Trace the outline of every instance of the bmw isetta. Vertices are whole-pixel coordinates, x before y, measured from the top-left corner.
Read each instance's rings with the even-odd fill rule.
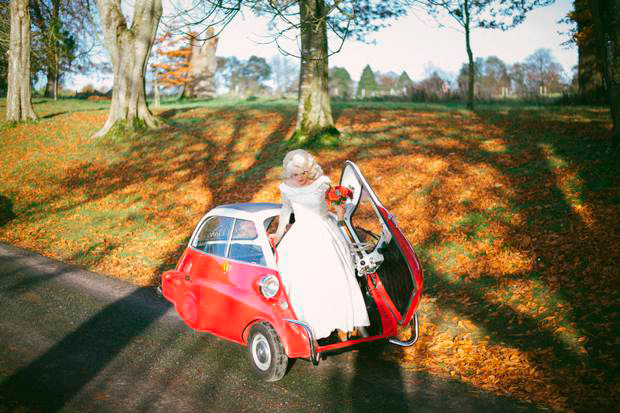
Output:
[[[339,351],[366,342],[385,340],[400,346],[412,346],[418,338],[418,320],[416,311],[421,297],[423,282],[423,271],[414,250],[400,229],[395,218],[382,204],[356,165],[346,160],[339,183],[353,190],[353,196],[346,204],[343,233],[350,244],[360,285],[371,323],[362,336],[343,341],[331,336],[318,340],[314,339],[312,327],[296,317],[279,275],[277,250],[269,243],[268,232],[274,232],[279,218],[280,204],[270,203],[247,203],[224,205],[213,208],[198,223],[175,269],[163,273],[161,288],[164,297],[173,303],[179,315],[189,327],[247,346],[248,358],[253,371],[265,381],[277,381],[285,375],[290,359],[301,358],[318,365],[321,358],[330,352]],[[411,325],[411,339],[404,341],[396,338],[398,328]]]

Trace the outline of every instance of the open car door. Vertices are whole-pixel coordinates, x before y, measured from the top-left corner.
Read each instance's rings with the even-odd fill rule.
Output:
[[[340,180],[340,185],[353,189],[353,198],[347,205],[345,219],[356,253],[356,266],[358,271],[369,276],[371,282],[373,277],[378,276],[388,296],[383,298],[387,303],[396,320],[401,326],[410,323],[418,305],[422,291],[423,275],[420,263],[412,247],[398,226],[395,217],[385,208],[356,165],[350,161],[346,161]]]

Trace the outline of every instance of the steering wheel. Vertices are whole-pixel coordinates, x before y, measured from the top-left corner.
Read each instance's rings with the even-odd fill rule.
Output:
[[[380,236],[378,236],[372,232],[362,227],[355,227],[356,230],[360,230],[371,237],[377,241],[381,240],[380,239]]]

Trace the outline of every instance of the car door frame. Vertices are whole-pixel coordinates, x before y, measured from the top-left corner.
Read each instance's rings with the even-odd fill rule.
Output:
[[[382,228],[382,235],[371,253],[383,248],[389,248],[392,253],[398,252],[406,265],[412,285],[412,289],[405,309],[398,309],[394,299],[387,290],[389,288],[382,288],[386,295],[388,306],[398,324],[402,326],[411,322],[420,299],[423,281],[423,272],[419,261],[411,245],[398,226],[395,216],[387,210],[355,163],[347,159],[341,172],[340,185],[347,185],[343,180],[348,169],[360,185],[360,190],[353,193],[353,198],[346,208],[344,220],[355,243],[360,243],[360,239],[354,228],[351,220],[361,201],[361,189],[365,189]],[[371,282],[376,282],[377,272],[373,272],[369,278]],[[382,280],[383,287],[387,287],[386,280]],[[386,244],[387,232],[391,238]]]

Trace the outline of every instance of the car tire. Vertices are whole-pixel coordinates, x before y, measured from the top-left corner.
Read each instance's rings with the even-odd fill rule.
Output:
[[[247,348],[249,361],[255,374],[264,381],[271,382],[280,380],[286,374],[288,363],[288,358],[285,352],[279,337],[275,330],[270,324],[263,322],[258,322],[250,330]]]

